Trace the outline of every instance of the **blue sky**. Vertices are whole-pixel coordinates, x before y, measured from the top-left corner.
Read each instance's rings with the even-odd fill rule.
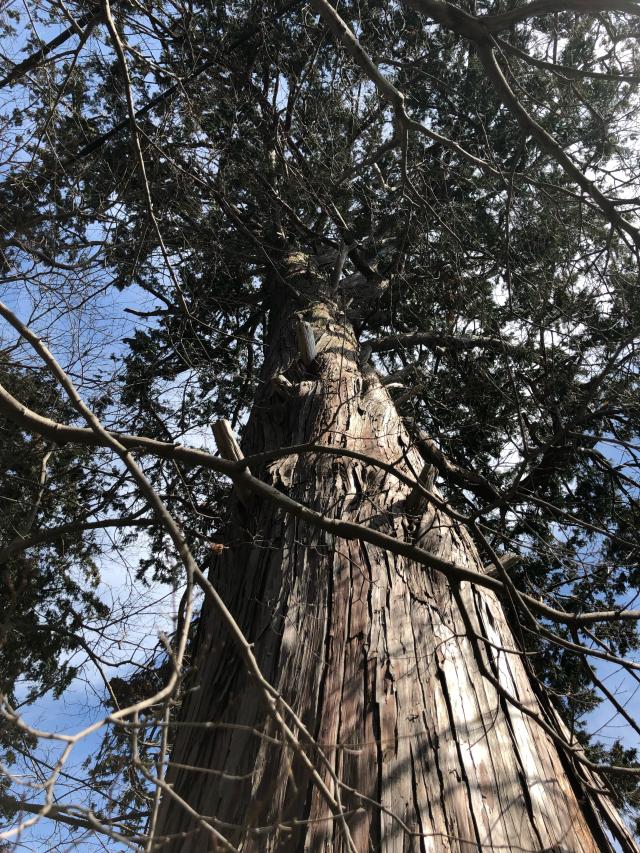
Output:
[[[87,277],[71,273],[43,288],[28,288],[19,280],[3,289],[2,298],[25,320],[31,320],[35,329],[46,335],[55,354],[70,371],[82,392],[91,394],[113,368],[110,356],[124,352],[123,338],[141,325],[141,319],[132,317],[125,309],[149,309],[149,296],[134,286],[117,293],[108,288],[101,293],[101,286],[108,284],[110,270],[102,270],[102,278],[93,276],[95,295],[80,308],[79,303],[86,295]],[[28,710],[28,721],[48,729],[74,732],[101,718],[104,712],[99,700],[104,694],[104,687],[96,668],[88,666],[84,682],[75,683],[59,701],[47,695]],[[175,596],[166,588],[156,590],[121,642],[122,646],[142,644],[137,653],[140,660],[156,641],[158,631],[170,628],[176,604]],[[102,569],[103,596],[109,601],[128,600],[136,607],[134,597],[148,594],[133,578],[140,550],[130,549],[120,553],[115,547],[104,559]],[[609,664],[598,663],[598,671],[607,684],[636,716],[640,717],[640,685]],[[612,717],[611,710],[604,704],[590,717],[590,725],[599,731],[600,739],[607,740],[620,738],[629,746],[637,746],[637,736],[624,722]],[[21,839],[17,849],[35,851],[51,850],[50,821],[44,820]],[[83,762],[95,755],[101,741],[101,732],[96,732],[78,744],[68,769],[81,775]],[[20,105],[19,88],[13,87],[5,93],[0,109],[8,110]],[[88,840],[73,843],[68,848],[87,852],[101,848],[98,841]],[[16,56],[24,44],[24,34],[20,33],[12,44],[2,45],[5,53]],[[44,41],[59,32],[59,27],[38,24],[38,32]],[[0,333],[0,347],[13,340],[5,328]],[[109,840],[108,850],[126,849]],[[192,442],[207,442],[207,437],[193,435]],[[77,801],[78,794],[74,792],[70,799]],[[145,549],[143,539],[137,548]],[[61,784],[60,791],[66,790],[66,784]]]

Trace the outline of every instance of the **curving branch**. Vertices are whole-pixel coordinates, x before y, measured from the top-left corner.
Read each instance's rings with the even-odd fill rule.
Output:
[[[612,72],[601,72],[568,66],[558,63],[548,62],[533,56],[507,41],[496,37],[495,43],[502,51],[513,55],[534,67],[550,71],[565,82],[570,82],[581,78],[605,80],[640,84],[640,76],[632,74],[620,74]]]
[[[369,79],[373,82],[381,96],[393,107],[396,125],[403,131],[395,142],[402,144],[402,136],[411,130],[421,133],[431,140],[456,153],[463,159],[486,172],[496,176],[500,173],[487,161],[473,154],[451,139],[442,135],[413,119],[405,111],[405,95],[391,83],[365,51],[351,30],[328,0],[312,0],[312,5],[332,32],[335,38],[343,44],[348,53]]]
[[[523,4],[504,12],[492,15],[479,16],[475,19],[489,32],[493,33],[511,27],[515,24],[542,15],[566,12],[575,12],[589,14],[599,14],[605,12],[618,12],[627,14],[635,17],[640,16],[640,5],[632,0],[533,0],[533,2]]]
[[[534,138],[542,151],[551,156],[591,199],[595,202],[606,219],[613,225],[630,236],[636,248],[640,251],[640,233],[636,227],[619,213],[614,203],[582,172],[571,158],[567,155],[559,144],[536,120],[526,109],[510,87],[496,59],[492,46],[483,41],[477,44],[477,53],[487,75],[494,85],[498,94],[505,105],[515,117],[522,130]]]
[[[500,580],[440,558],[409,542],[404,542],[359,523],[342,521],[322,514],[290,498],[279,490],[252,475],[247,467],[248,459],[237,462],[224,460],[207,452],[140,436],[112,433],[103,428],[100,436],[90,429],[63,425],[35,413],[15,399],[0,384],[0,411],[19,424],[59,443],[72,442],[90,446],[114,447],[114,441],[124,450],[138,450],[163,458],[206,467],[229,477],[242,488],[255,495],[269,499],[300,519],[341,538],[365,541],[440,572],[450,580],[465,580],[499,593],[504,590],[504,585]],[[640,610],[621,609],[580,613],[569,613],[556,609],[533,597],[522,593],[522,599],[534,612],[560,624],[580,626],[594,624],[600,621],[640,620]],[[343,456],[346,452],[340,448],[323,448],[316,446],[314,452],[322,451]],[[0,303],[0,315],[7,317],[7,308]]]
[[[481,40],[492,34],[508,29],[517,23],[542,15],[571,11],[589,14],[597,14],[609,11],[621,12],[634,16],[640,16],[640,5],[632,0],[534,0],[501,13],[475,16],[454,4],[443,0],[403,0],[408,5],[424,12],[434,20],[466,37]]]
[[[440,348],[454,352],[469,351],[476,349],[482,349],[497,353],[508,353],[516,355],[530,354],[523,345],[511,343],[502,339],[485,336],[469,336],[434,333],[411,333],[392,335],[365,341],[373,352],[385,352],[408,347],[421,345],[431,349],[436,349]]]
[[[24,75],[38,67],[51,53],[74,36],[80,36],[83,41],[87,39],[90,33],[101,20],[101,14],[85,14],[78,19],[76,23],[71,25],[57,36],[41,46],[41,48],[23,60],[12,67],[8,74],[0,80],[0,89],[18,82]],[[81,27],[85,27],[85,31],[81,32]]]
[[[108,518],[90,522],[79,520],[71,522],[51,528],[34,531],[26,535],[17,537],[0,551],[0,567],[13,556],[28,549],[44,543],[51,543],[62,540],[69,534],[76,534],[91,530],[126,527],[148,527],[153,524],[153,520],[130,515],[116,518]]]

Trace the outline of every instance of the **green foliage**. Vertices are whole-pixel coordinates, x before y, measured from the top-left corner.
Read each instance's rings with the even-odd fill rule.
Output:
[[[372,273],[389,284],[375,300],[338,295],[361,340],[409,333],[461,337],[480,335],[504,342],[504,349],[411,345],[373,357],[383,375],[409,369],[409,394],[398,392],[399,407],[412,433],[430,435],[453,463],[488,480],[503,499],[491,501],[447,477],[438,484],[455,508],[478,518],[494,549],[523,555],[511,574],[517,587],[570,612],[618,607],[637,593],[640,573],[637,437],[640,432],[637,341],[640,307],[635,250],[512,117],[487,78],[473,44],[400,4],[341,2],[339,13],[389,80],[404,93],[409,116],[489,164],[484,171],[451,147],[412,130],[403,146],[388,144],[396,132],[390,107],[305,4],[292,4],[285,15],[274,3],[196,1],[187,5],[113,3],[118,25],[127,38],[132,95],[137,106],[176,86],[137,119],[147,185],[132,150],[122,70],[102,28],[80,58],[40,68],[25,85],[29,102],[8,118],[4,142],[25,134],[19,163],[0,186],[0,201],[13,219],[2,223],[16,238],[4,248],[6,268],[42,272],[29,246],[79,270],[90,285],[136,295],[140,322],[114,354],[114,377],[101,409],[113,427],[172,442],[207,434],[213,421],[228,417],[239,430],[264,382],[261,369],[283,285],[274,271],[284,242],[312,255],[350,246],[343,274]],[[495,55],[524,107],[605,193],[623,174],[636,177],[638,102],[633,83],[607,78],[606,71],[638,73],[628,20],[612,12],[590,17],[569,12],[537,17],[509,30]],[[10,695],[20,679],[37,692],[64,690],[75,673],[65,662],[84,619],[101,612],[94,590],[96,539],[80,532],[11,558],[1,574],[0,682]],[[105,476],[90,454],[46,445],[3,420],[0,459],[4,538],[23,536],[25,519],[37,502],[34,526],[60,524],[98,503]],[[596,760],[635,764],[635,751],[588,741],[583,721],[601,700],[588,672],[570,650],[524,632],[534,671]],[[146,474],[183,527],[199,560],[206,565],[211,542],[225,517],[229,485],[201,469],[187,470],[145,460]],[[27,404],[65,419],[67,411],[48,381],[13,364],[2,371],[9,387]],[[180,583],[166,533],[153,527],[139,565],[138,581]],[[607,621],[592,631],[615,655],[639,648],[632,624]],[[111,781],[126,762],[127,734],[118,731],[100,756],[100,774]],[[157,676],[146,673],[116,685],[130,699],[151,689]],[[517,50],[596,75],[556,73],[528,63]],[[140,499],[129,485],[105,503],[120,509]],[[475,14],[491,14],[513,3],[458,3]],[[636,810],[637,787],[616,782],[621,802]],[[147,794],[138,778],[127,803],[140,809]],[[37,503],[43,458],[50,451],[46,489]],[[88,153],[82,150],[119,123],[123,126]],[[63,273],[49,266],[48,287],[59,285]]]
[[[71,655],[80,648],[79,636],[85,623],[109,612],[95,593],[99,577],[94,558],[99,551],[94,536],[81,530],[81,518],[95,499],[98,489],[96,463],[91,454],[70,446],[56,447],[37,436],[28,435],[11,421],[0,416],[0,540],[9,552],[13,543],[78,518],[78,529],[69,531],[63,536],[11,554],[2,560],[0,571],[0,691],[9,705],[23,707],[48,692],[59,697],[77,675],[77,668],[70,663]],[[0,383],[29,406],[64,419],[69,416],[69,407],[62,402],[54,384],[37,372],[5,361],[0,367]],[[3,752],[2,761],[10,766],[16,759],[16,753],[26,753],[34,744],[33,737],[4,722],[0,726],[0,748]]]

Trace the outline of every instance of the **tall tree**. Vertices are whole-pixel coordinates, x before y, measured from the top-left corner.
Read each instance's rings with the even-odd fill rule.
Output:
[[[124,528],[151,527],[140,545],[138,584],[168,583],[183,590],[172,635],[143,670],[109,681],[108,738],[91,771],[91,807],[53,806],[58,767],[47,779],[45,803],[27,802],[22,809],[153,850],[604,850],[638,850],[628,823],[638,804],[636,751],[621,740],[609,744],[588,731],[589,714],[604,698],[632,733],[640,733],[632,708],[608,683],[614,666],[637,682],[638,500],[638,288],[637,3],[629,2],[447,3],[431,0],[384,3],[133,3],[104,1],[100,8],[57,4],[39,10],[53,36],[27,38],[26,58],[7,60],[2,86],[25,101],[6,121],[4,276],[21,299],[0,306],[12,343],[45,364],[78,416],[44,410],[15,384],[0,392],[1,413],[23,433],[83,453],[105,447],[119,462],[96,471],[90,485],[96,527],[115,509]],[[87,335],[104,337],[105,292],[130,320],[125,343],[104,342],[99,360]],[[35,741],[50,738],[15,709],[9,684],[4,717]],[[213,424],[218,453],[186,446]],[[34,564],[46,579],[51,557],[38,551]],[[27,593],[46,602],[50,589],[41,582]],[[96,324],[73,333],[77,315]],[[19,318],[25,304],[33,307],[30,326]],[[53,321],[46,348],[42,320]]]

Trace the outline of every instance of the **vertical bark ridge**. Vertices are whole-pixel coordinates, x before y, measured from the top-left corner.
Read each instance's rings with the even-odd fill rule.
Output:
[[[497,696],[499,706],[505,714],[507,723],[506,730],[509,736],[513,753],[516,758],[518,766],[518,773],[521,780],[522,801],[527,810],[535,837],[543,849],[547,839],[543,839],[535,820],[535,811],[531,794],[527,782],[527,774],[518,749],[518,742],[505,697]],[[485,601],[478,601],[474,594],[473,599],[475,613],[477,622],[482,622],[484,629],[482,634],[491,640],[491,632],[490,627],[494,623]],[[487,646],[486,664],[490,667],[496,676],[500,677],[499,663],[496,667],[496,657],[491,646]],[[486,623],[481,616],[483,607],[488,616]],[[503,768],[499,768],[497,778],[499,778],[499,771]]]
[[[594,853],[606,849],[591,831],[574,782],[551,739],[531,719],[505,701],[482,675],[448,582],[423,567],[364,543],[337,539],[286,516],[271,505],[255,501],[246,513],[237,507],[228,533],[228,546],[212,569],[212,578],[252,643],[263,672],[315,735],[340,779],[369,799],[363,800],[343,789],[341,795],[357,851],[452,853],[506,850]],[[209,733],[180,727],[174,747],[174,761],[221,770],[216,777],[170,769],[168,778],[178,793],[217,824],[246,853],[343,853],[345,840],[303,767],[291,759],[291,751],[260,736],[280,737],[265,719],[255,688],[240,666],[231,644],[211,613],[203,613],[193,689],[185,699],[184,718],[232,724]],[[409,473],[423,467],[386,392],[371,368],[360,369],[354,331],[340,320],[334,305],[322,303],[282,312],[265,366],[263,388],[247,431],[247,452],[311,441],[360,451]],[[371,525],[399,538],[413,537],[435,554],[478,569],[481,565],[468,532],[429,506],[416,529],[403,511],[409,489],[387,474],[349,457],[285,457],[266,466],[260,474],[296,499],[326,513]],[[499,650],[517,648],[497,597],[462,583],[460,596],[477,632],[499,648],[482,647],[483,660],[509,692],[538,713],[544,713],[519,657]],[[296,360],[294,324],[301,317],[313,327],[319,354],[312,370],[303,370]],[[166,797],[161,810],[162,831],[193,831],[191,821]],[[268,377],[285,372],[296,390],[285,402],[273,398]],[[162,846],[168,852],[207,849],[207,834],[194,832],[192,840]],[[319,766],[326,783],[332,785],[326,768]]]

